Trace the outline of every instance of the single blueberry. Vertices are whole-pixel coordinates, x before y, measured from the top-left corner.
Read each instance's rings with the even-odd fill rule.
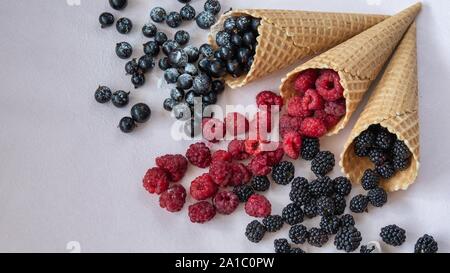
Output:
[[[113,25],[113,24],[115,20],[114,16],[112,14],[108,12],[103,12],[99,17],[99,21],[101,25],[101,28],[109,27],[109,26]]]
[[[175,101],[177,102],[181,102],[184,98],[185,94],[184,90],[180,88],[173,88],[170,93],[170,97]]]
[[[120,18],[116,23],[116,28],[119,33],[123,34],[127,34],[130,32],[131,32],[133,25],[131,20],[127,18]]]
[[[175,41],[181,45],[184,45],[188,43],[190,39],[190,36],[188,32],[184,30],[180,30],[176,32],[174,37]]]
[[[207,44],[202,44],[204,45],[201,45],[199,49],[202,56],[207,57],[205,58],[209,58],[213,56],[214,52],[214,51],[211,45]]]
[[[197,25],[202,29],[208,29],[213,25],[215,24],[216,20],[215,15],[212,13],[208,11],[203,11],[197,16],[196,21]]]
[[[177,87],[183,90],[185,90],[190,89],[193,85],[193,77],[189,74],[186,73],[179,76],[177,82]]]
[[[131,57],[133,51],[132,47],[129,43],[125,42],[121,42],[116,44],[116,50],[115,50],[118,57],[122,59],[127,59]]]
[[[142,31],[143,35],[148,38],[151,38],[155,36],[157,32],[157,28],[155,24],[151,23],[150,23],[143,25]]]
[[[181,8],[180,13],[181,16],[183,20],[189,21],[194,19],[196,15],[196,11],[195,10],[192,6],[188,4]]]
[[[220,12],[221,8],[220,2],[217,0],[207,0],[204,5],[204,10],[207,11],[211,12],[212,14],[216,15]]]
[[[170,15],[167,15],[166,20],[167,25],[172,28],[176,28],[180,26],[182,22],[182,18],[180,14],[180,13],[173,11],[168,14]]]
[[[149,71],[152,70],[155,65],[154,59],[152,56],[148,55],[143,55],[145,56],[140,57],[138,61],[139,70],[140,68],[144,73]]]
[[[175,84],[177,82],[178,78],[180,75],[177,69],[175,68],[170,68],[164,71],[164,77],[167,83]]]
[[[194,46],[190,45],[188,45],[183,49],[186,53],[188,56],[188,61],[189,63],[193,63],[197,61],[199,58],[200,52],[198,48]]]
[[[159,54],[160,50],[160,47],[158,43],[154,41],[149,41],[143,45],[143,50],[146,55],[149,55],[155,57]]]
[[[175,50],[180,48],[180,46],[176,41],[172,40],[167,40],[162,46],[162,50],[165,55],[167,56],[172,52]]]
[[[166,12],[163,8],[159,7],[156,7],[151,10],[150,15],[151,19],[155,22],[160,23],[164,21],[166,17]]]
[[[163,45],[168,39],[167,35],[163,32],[160,32],[160,31],[156,33],[155,36],[154,40],[160,45]]]

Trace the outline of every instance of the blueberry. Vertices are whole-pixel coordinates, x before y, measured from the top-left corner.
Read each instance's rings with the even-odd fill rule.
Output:
[[[142,31],[143,35],[148,38],[151,38],[155,36],[157,32],[157,28],[155,24],[152,23],[148,23],[143,26]]]
[[[224,23],[223,27],[225,31],[230,32],[230,33],[233,32],[236,27],[236,21],[235,17],[228,17],[224,22]]]
[[[231,43],[236,47],[241,47],[243,44],[243,39],[241,35],[237,33],[233,33],[235,34],[232,34],[231,39]]]
[[[177,101],[176,101],[171,98],[168,98],[164,100],[163,104],[163,108],[167,111],[172,111],[175,106],[177,105]]]
[[[172,65],[176,67],[184,67],[188,62],[188,56],[184,50],[180,49],[176,49],[169,54],[169,60]]]
[[[251,56],[251,51],[249,49],[245,48],[239,48],[238,53],[237,51],[237,56],[236,56],[239,63],[243,64],[247,64],[249,59]]]
[[[164,21],[166,17],[166,12],[163,8],[159,7],[156,7],[151,10],[150,15],[151,19],[155,22],[160,23]]]
[[[149,71],[152,70],[155,65],[154,59],[152,56],[148,55],[143,55],[145,56],[140,57],[138,61],[138,65],[139,67],[144,73]]]
[[[257,18],[252,18],[251,25],[252,32],[253,30],[256,34],[258,31],[258,29],[261,23],[261,19]]]
[[[193,63],[188,63],[184,68],[184,73],[186,73],[192,76],[196,76],[198,74],[198,70],[196,66],[197,65],[191,64]]]
[[[215,92],[211,92],[207,95],[202,97],[202,102],[204,106],[212,105],[217,103],[217,94]]]
[[[196,11],[195,10],[192,6],[188,4],[181,8],[180,13],[181,16],[183,20],[189,21],[194,19],[196,15]]]
[[[180,75],[177,69],[175,68],[170,68],[164,71],[164,77],[167,83],[171,84],[175,84],[177,82],[178,78]]]
[[[125,117],[120,120],[119,125],[120,130],[124,133],[130,133],[135,129],[136,125],[134,120],[130,117]]]
[[[179,76],[177,82],[177,87],[181,89],[186,90],[191,88],[193,84],[193,77],[189,74],[183,74]]]
[[[236,78],[241,76],[243,72],[239,62],[236,60],[231,60],[227,62],[226,67],[228,73],[232,75],[232,76]]]
[[[178,2],[185,4],[189,3],[190,2],[192,1],[190,0],[178,0]]]
[[[95,100],[99,103],[105,103],[110,101],[111,99],[112,94],[111,89],[105,86],[99,86],[95,92]]]
[[[129,96],[130,92],[127,93],[127,92],[120,90],[115,92],[114,92],[112,96],[112,101],[113,105],[119,108],[125,107],[128,104],[129,100]]]
[[[218,51],[217,52],[217,57],[222,60],[225,61],[227,61],[233,58],[234,54],[233,50],[231,48],[227,47],[220,47]]]
[[[177,102],[181,102],[184,98],[185,94],[184,90],[180,88],[173,88],[170,93],[170,97],[175,101]]]
[[[244,44],[250,47],[254,47],[254,46],[256,43],[256,37],[254,33],[252,32],[247,32],[242,36],[243,42]]]
[[[157,42],[153,41],[146,42],[148,43],[143,44],[143,50],[146,55],[151,55],[149,56],[155,57],[159,54],[160,50],[160,47]]]
[[[125,70],[127,75],[131,75],[137,72],[139,68],[138,64],[136,60],[137,59],[132,59],[132,60],[127,62],[125,66]]]
[[[172,112],[174,117],[178,120],[187,120],[191,118],[191,112],[188,104],[186,103],[182,103],[175,105]]]
[[[109,0],[109,3],[112,8],[116,10],[120,10],[125,9],[128,3],[128,1],[126,0]]]
[[[201,45],[199,49],[202,56],[207,57],[205,58],[209,58],[213,56],[214,52],[212,46],[208,44],[204,44],[202,45]]]
[[[204,5],[204,10],[207,11],[211,12],[212,14],[216,15],[220,12],[221,8],[220,2],[216,0],[207,0]]]
[[[190,45],[188,46],[187,46],[183,49],[186,53],[188,56],[188,61],[189,63],[193,63],[197,61],[199,58],[200,52],[198,48],[194,46]]]
[[[154,39],[156,43],[157,41],[157,44],[162,45],[168,40],[168,39],[167,35],[163,32],[158,32],[155,34],[155,38]]]
[[[214,93],[218,94],[222,93],[225,89],[225,84],[223,80],[214,80],[212,83],[211,87],[211,91]]]
[[[200,71],[205,73],[209,72],[210,62],[208,59],[204,58],[205,59],[201,59],[198,63],[198,67]]]
[[[226,69],[222,63],[223,62],[221,62],[217,60],[212,60],[210,63],[209,71],[211,76],[215,78],[217,78],[221,77],[226,73]]]
[[[191,107],[193,107],[197,101],[198,104],[201,100],[200,96],[196,96],[198,95],[192,90],[188,92],[187,91],[185,98],[186,103]]]
[[[167,56],[173,51],[180,48],[180,46],[176,41],[172,40],[168,40],[162,45],[162,49],[163,53]]]
[[[128,34],[132,29],[133,25],[131,20],[127,18],[121,18],[117,21],[116,26],[116,28],[119,33],[124,34]]]
[[[164,71],[172,67],[168,58],[169,57],[164,57],[160,59],[158,63],[159,68]]]
[[[219,31],[216,35],[216,41],[217,45],[221,47],[223,46],[230,47],[231,45],[231,34],[225,31]]]
[[[133,51],[132,47],[129,43],[125,42],[121,42],[116,44],[116,50],[115,50],[118,57],[122,59],[127,59],[131,57]]]
[[[212,13],[208,11],[203,11],[197,16],[196,21],[197,25],[202,29],[208,29],[213,25],[215,24],[216,20],[215,15]]]
[[[135,88],[136,89],[144,85],[145,81],[145,77],[143,73],[142,72],[138,72],[134,74],[133,74],[131,78],[131,81]]]
[[[246,16],[239,16],[236,21],[236,27],[239,31],[244,32],[250,29],[251,27],[251,23],[252,19],[250,17]]]
[[[151,116],[151,110],[148,105],[147,105],[143,103],[137,103],[139,104],[135,104],[131,109],[131,117],[138,123],[143,123],[149,120]]]
[[[196,93],[201,94],[205,94],[210,90],[211,84],[211,79],[208,75],[204,74],[199,74],[199,75],[195,77],[193,84],[193,88]]]
[[[99,16],[99,21],[101,25],[101,28],[109,27],[109,26],[113,25],[113,24],[115,20],[114,16],[111,13],[105,12]]]
[[[188,32],[184,30],[180,30],[176,32],[174,37],[175,41],[181,45],[184,45],[188,43],[190,39],[190,36]]]
[[[180,14],[180,13],[173,11],[174,12],[170,12],[168,16],[166,18],[166,22],[168,26],[172,28],[176,28],[180,26],[182,22],[182,18]]]

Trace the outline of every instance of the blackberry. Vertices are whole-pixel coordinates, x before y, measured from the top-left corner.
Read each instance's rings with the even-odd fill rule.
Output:
[[[368,191],[377,187],[378,187],[380,181],[380,177],[378,173],[376,171],[369,169],[365,171],[361,179],[361,184],[364,190]]]
[[[332,198],[334,203],[334,215],[341,215],[345,212],[346,206],[346,200],[344,196],[337,194]]]
[[[438,250],[438,244],[434,239],[433,237],[427,234],[423,235],[425,236],[420,237],[417,241],[415,245],[414,252],[417,253],[436,253]]]
[[[329,216],[334,214],[334,201],[330,197],[324,196],[322,196],[317,199],[317,211],[320,216]]]
[[[291,248],[290,252],[288,253],[295,254],[301,254],[306,253],[305,251],[300,248]]]
[[[381,207],[385,204],[387,203],[387,194],[385,190],[381,188],[377,188],[370,190],[368,193],[368,198],[371,204],[375,207]]]
[[[265,226],[267,231],[271,232],[275,232],[280,230],[282,227],[284,223],[283,219],[281,216],[277,215],[272,215],[265,217],[262,221],[263,225]]]
[[[292,189],[302,189],[309,190],[309,183],[307,179],[303,177],[297,177],[292,181],[291,188]]]
[[[393,144],[396,139],[396,136],[388,131],[387,129],[383,128],[378,132],[378,133],[376,137],[375,144],[378,147],[385,150],[389,150]]]
[[[342,216],[341,215],[340,221],[341,219],[341,224],[343,228],[346,227],[350,227],[355,225],[355,221],[353,216],[350,214],[346,214]]]
[[[95,92],[95,100],[99,103],[105,103],[110,101],[112,96],[112,94],[111,89],[105,86],[99,86],[97,90]]]
[[[297,203],[295,204],[304,205],[306,204],[311,200],[311,196],[307,188],[292,188],[289,194],[290,199],[291,201]]]
[[[311,166],[311,170],[318,176],[322,176],[332,171],[335,165],[335,159],[334,154],[328,151],[322,151],[324,152],[319,152],[314,158],[312,161]]]
[[[360,147],[355,145],[354,148],[354,152],[356,156],[361,157],[367,157],[369,154],[370,148],[364,147]]]
[[[355,213],[361,213],[366,212],[369,210],[367,208],[369,201],[367,197],[367,196],[360,194],[353,197],[350,202],[350,210]]]
[[[376,136],[374,132],[370,129],[368,129],[364,131],[357,137],[356,137],[354,142],[355,148],[370,148],[374,146]]]
[[[266,229],[263,224],[256,220],[254,220],[248,224],[246,228],[245,235],[250,242],[256,243],[260,242],[263,238],[265,234],[266,230]]]
[[[352,226],[348,227],[346,227],[341,229],[336,235],[334,242],[334,244],[338,250],[343,250],[347,252],[352,252],[356,250],[359,246],[362,239],[361,234],[356,227]]]
[[[287,239],[278,239],[274,240],[274,247],[275,253],[289,253],[291,249],[291,247]]]
[[[393,160],[393,166],[396,171],[401,171],[405,170],[409,167],[411,162],[411,158],[404,159],[400,157],[394,157]]]
[[[299,224],[300,225],[295,225],[290,228],[289,233],[289,237],[294,244],[302,244],[306,242],[309,236],[309,233],[306,227],[306,226]]]
[[[380,176],[385,179],[388,179],[394,176],[395,172],[395,170],[392,164],[388,162],[380,166],[377,166],[375,169]]]
[[[255,191],[258,191],[263,192],[268,190],[270,186],[270,182],[267,176],[254,176],[251,181],[251,185]]]
[[[285,222],[290,225],[295,225],[304,221],[304,213],[300,206],[295,203],[291,203],[282,209],[282,217]]]
[[[305,216],[311,219],[317,216],[317,204],[315,199],[310,199],[312,200],[308,203],[304,205],[303,209]]]
[[[352,189],[352,185],[349,179],[345,177],[338,177],[333,180],[333,187],[334,193],[338,194],[342,196],[348,196],[350,193]]]
[[[287,161],[283,161],[274,166],[272,172],[272,177],[275,183],[282,185],[286,185],[289,184],[294,177],[295,172],[295,168],[293,164],[292,163]]]
[[[302,139],[301,156],[302,158],[309,161],[314,159],[314,158],[320,150],[320,146],[319,139],[315,138],[304,138]]]
[[[325,216],[321,218],[320,224],[320,228],[326,232],[330,235],[336,234],[339,230],[341,227],[341,221],[339,217],[335,216]]]
[[[370,248],[368,245],[362,245],[360,249],[360,253],[365,254],[369,253],[373,253],[376,249],[376,248],[373,244]]]
[[[374,148],[376,149],[371,149],[369,152],[369,158],[371,162],[377,166],[383,165],[388,159],[387,155],[383,150]]]
[[[233,192],[237,195],[240,202],[246,202],[250,196],[254,194],[254,192],[253,188],[247,185],[241,185],[233,188]]]
[[[403,159],[407,159],[411,157],[412,155],[408,147],[404,142],[405,141],[397,140],[396,140],[393,145],[391,150],[394,157],[402,158]]]
[[[309,232],[308,241],[309,244],[313,246],[320,247],[327,243],[329,238],[326,232],[323,230],[319,228],[311,228]]]
[[[312,196],[317,198],[323,196],[331,196],[333,193],[333,187],[332,180],[328,176],[324,176],[313,181],[309,184],[309,192],[310,192]]]
[[[406,231],[396,225],[389,225],[387,226],[382,228],[380,234],[380,236],[384,242],[390,245],[395,246],[399,246],[403,244],[405,242],[406,238]]]

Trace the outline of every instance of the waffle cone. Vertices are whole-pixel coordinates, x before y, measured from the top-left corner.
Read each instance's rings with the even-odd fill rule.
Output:
[[[313,12],[301,11],[279,10],[265,10],[251,9],[249,10],[237,10],[231,11],[221,16],[217,23],[211,29],[209,40],[210,44],[216,46],[214,38],[219,31],[223,29],[223,23],[227,18],[232,16],[249,15],[257,18],[261,18],[261,24],[258,29],[259,35],[257,39],[258,44],[251,69],[246,75],[236,78],[229,76],[225,78],[226,83],[232,88],[238,88],[246,84],[290,65],[301,59],[311,56],[335,46],[371,27],[389,17],[382,15]]]
[[[342,118],[338,124],[329,130],[328,135],[332,135],[336,134],[345,127],[371,84],[376,78],[411,24],[421,9],[421,4],[418,3],[405,10],[387,19],[354,37],[322,54],[301,65],[288,74],[282,81],[280,88],[281,94],[285,100],[289,100],[291,97],[296,95],[294,84],[299,73],[310,68],[317,69],[331,69],[338,72],[340,76],[340,81],[344,89],[344,96],[346,100],[346,115]]]
[[[419,127],[418,104],[417,62],[416,53],[416,26],[413,24],[403,39],[386,70],[384,75],[375,89],[368,103],[353,129],[347,142],[344,147],[344,151],[341,156],[340,166],[345,174],[354,182],[359,182],[365,170],[369,168],[373,168],[373,164],[367,159],[357,157],[354,153],[353,141],[362,132],[368,128],[371,124],[379,124],[387,129],[392,133],[396,134],[399,140],[403,140],[413,154],[413,158],[410,167],[406,170],[398,173],[392,178],[381,183],[382,187],[389,191],[406,190],[414,181],[418,174],[420,154],[419,147]]]

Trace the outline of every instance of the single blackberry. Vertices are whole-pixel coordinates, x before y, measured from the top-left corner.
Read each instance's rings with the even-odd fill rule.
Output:
[[[370,248],[368,245],[362,245],[360,249],[360,253],[365,254],[369,253],[373,253],[376,249],[376,248],[373,244]]]
[[[380,148],[385,150],[389,150],[392,146],[394,142],[396,139],[396,135],[393,134],[388,131],[387,129],[383,128],[380,130],[379,130],[375,140],[375,145]]]
[[[406,238],[406,231],[396,225],[389,225],[387,226],[382,228],[380,234],[380,236],[384,242],[390,245],[395,246],[399,246],[403,244],[405,242]]]
[[[383,165],[388,159],[388,157],[386,153],[383,150],[375,148],[369,151],[369,158],[371,162],[377,166]]]
[[[263,192],[268,190],[270,186],[270,182],[267,176],[254,176],[251,181],[251,185],[255,191],[258,191]]]
[[[263,225],[265,226],[267,231],[271,232],[275,232],[280,230],[282,227],[284,223],[283,219],[281,216],[277,215],[272,215],[265,217],[262,221]]]
[[[367,208],[369,201],[367,197],[367,196],[360,194],[353,197],[350,202],[350,210],[355,213],[361,213],[366,212],[369,210]]]
[[[309,236],[309,233],[306,226],[299,224],[300,225],[295,225],[290,228],[289,233],[289,237],[294,244],[302,244],[306,242]]]
[[[241,185],[233,188],[233,192],[237,195],[240,202],[246,202],[250,196],[254,194],[254,191],[252,187],[247,185]]]
[[[311,196],[307,188],[291,188],[289,195],[291,201],[294,202],[299,205],[304,205],[308,203],[311,200]]]
[[[355,225],[355,221],[353,216],[350,214],[346,214],[342,216],[341,215],[340,221],[341,219],[341,224],[343,228],[346,227],[350,227]]]
[[[337,215],[341,215],[345,212],[346,206],[346,200],[344,196],[338,194],[334,196],[333,195],[334,207],[334,215],[339,216]]]
[[[347,196],[350,194],[352,187],[352,185],[349,179],[345,177],[338,177],[333,180],[333,185],[334,193],[338,194],[342,196]]]
[[[321,219],[320,224],[320,228],[326,232],[330,235],[336,234],[339,230],[341,227],[341,221],[339,217],[335,216],[323,216]]]
[[[307,217],[311,219],[317,216],[317,203],[315,199],[311,199],[311,200],[309,203],[305,204],[303,208],[304,214]]]
[[[313,228],[309,230],[308,243],[313,246],[320,247],[327,243],[329,238],[326,232],[323,230],[319,228]]]
[[[289,184],[294,177],[295,171],[295,169],[294,165],[290,162],[286,161],[282,161],[273,167],[272,173],[272,177],[276,184],[285,185]]]
[[[407,158],[405,159],[398,157],[394,157],[392,163],[393,161],[393,166],[396,171],[401,171],[405,170],[409,167],[411,162],[411,158]]]
[[[274,245],[275,253],[289,253],[291,249],[291,247],[287,239],[278,239],[274,240]]]
[[[332,198],[326,196],[322,196],[317,199],[317,211],[320,216],[329,216],[334,214],[334,202]]]
[[[310,192],[312,196],[317,198],[323,196],[331,196],[333,193],[333,185],[332,180],[328,176],[324,176],[317,179],[313,181],[309,184],[309,192]]]
[[[309,161],[314,159],[315,156],[319,153],[320,149],[320,144],[319,139],[315,138],[304,138],[302,139],[301,156],[302,158]]]
[[[393,145],[391,150],[394,157],[402,158],[403,159],[407,159],[411,157],[412,155],[408,147],[404,142],[405,141],[397,140],[396,140]]]
[[[380,177],[378,173],[376,171],[369,169],[365,171],[361,179],[361,184],[364,190],[368,191],[377,187],[378,187],[380,181]]]
[[[303,177],[297,177],[292,181],[291,188],[292,189],[304,189],[309,190],[309,183],[307,179]]]
[[[295,225],[304,221],[304,213],[300,206],[295,203],[291,203],[282,209],[282,217],[285,222],[290,225]]]
[[[377,188],[370,190],[368,193],[368,198],[371,204],[375,207],[381,207],[385,204],[387,203],[387,194],[385,190],[381,188]]]
[[[420,237],[417,241],[415,245],[414,252],[417,253],[436,253],[438,250],[438,244],[434,239],[433,237],[427,234],[423,235],[425,236]]]
[[[356,137],[354,142],[355,150],[358,149],[365,149],[373,147],[375,140],[376,136],[372,129],[368,129],[364,131],[357,137]]]
[[[385,179],[389,179],[394,176],[395,172],[395,170],[392,164],[388,162],[380,166],[377,166],[375,169],[380,176]]]
[[[245,235],[248,239],[250,241],[254,243],[257,243],[261,241],[265,235],[266,229],[263,224],[256,220],[254,220],[248,224],[246,228]]]
[[[356,227],[352,226],[348,227],[346,227],[341,229],[336,235],[334,242],[334,244],[338,250],[343,250],[347,252],[352,252],[356,250],[359,246],[361,241],[362,241],[361,233],[358,231]]]
[[[305,251],[300,248],[291,248],[290,252],[288,253],[295,254],[301,254],[306,253]]]
[[[361,157],[367,157],[369,155],[370,149],[371,148],[364,147],[360,147],[355,145],[354,148],[354,152],[356,156]]]
[[[335,165],[335,159],[334,154],[328,151],[322,151],[324,152],[319,152],[314,158],[312,161],[311,166],[311,170],[318,176],[323,176],[332,171]]]

